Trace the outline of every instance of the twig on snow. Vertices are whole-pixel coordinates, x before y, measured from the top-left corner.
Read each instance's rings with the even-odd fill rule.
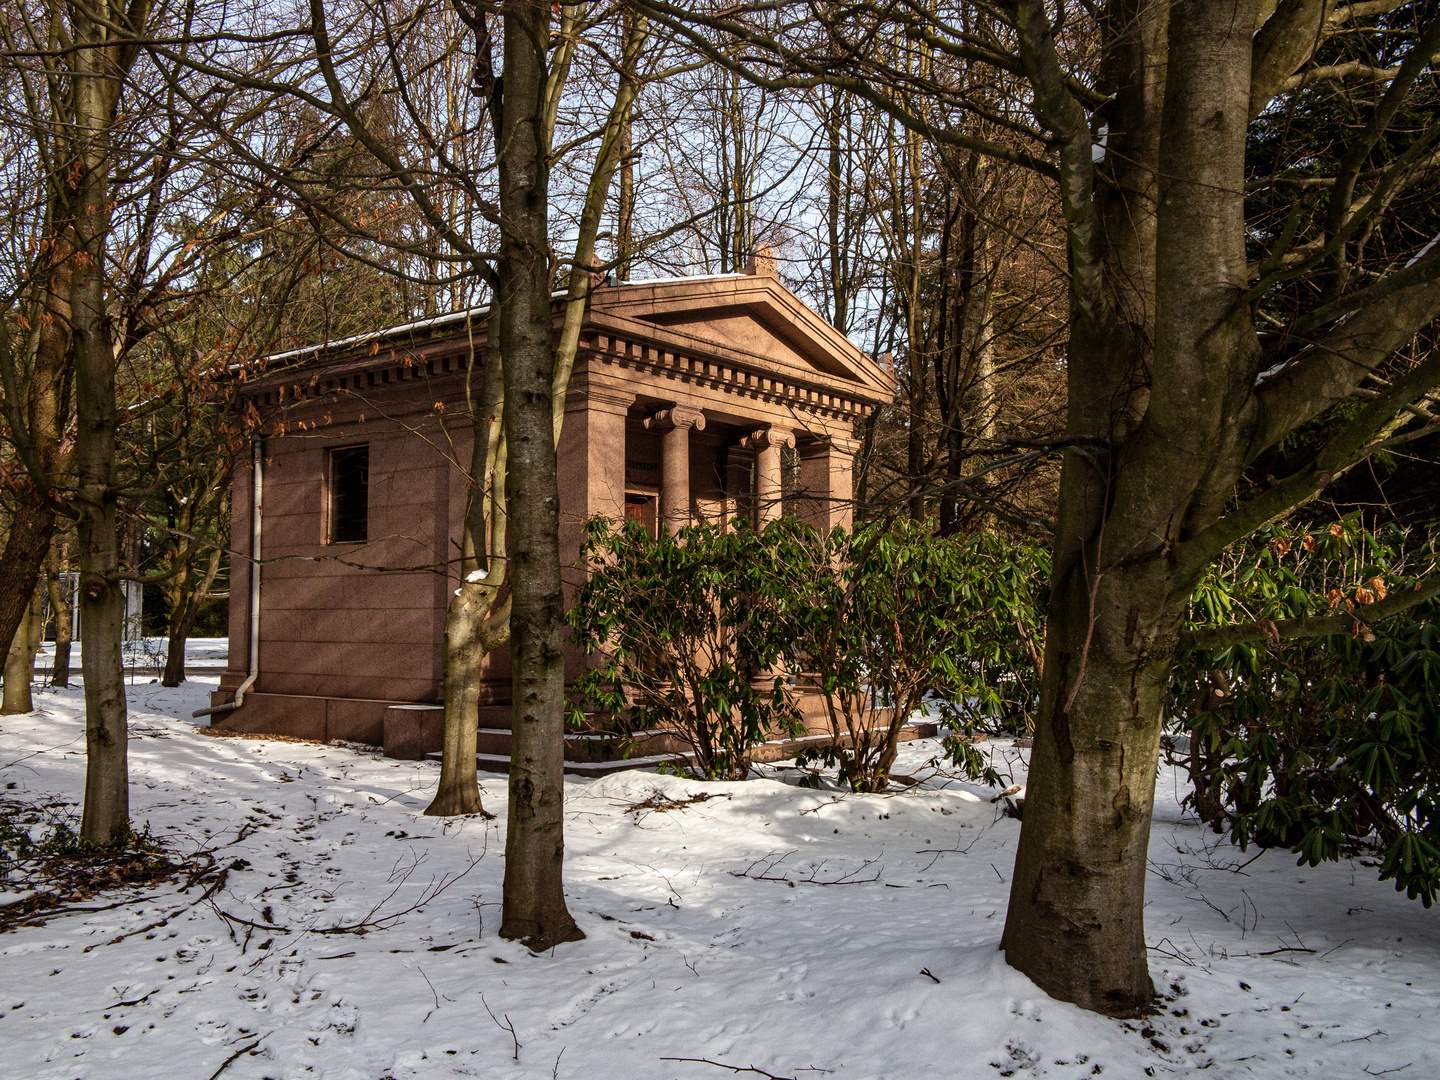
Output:
[[[817,876],[829,860],[823,861],[811,871],[808,877],[789,878],[783,875],[773,875],[772,871],[796,851],[792,850],[778,855],[774,852],[753,862],[744,871],[730,871],[732,876],[748,878],[754,880],[782,882],[792,887],[798,884],[808,884],[825,886],[836,885],[852,885],[872,883],[878,880],[883,870],[883,866],[878,867],[873,876],[866,878],[856,877],[871,865],[877,864],[878,859],[867,859],[856,869],[831,880],[821,880]],[[752,873],[757,867],[761,867],[760,873]]]
[[[157,929],[164,926],[176,916],[210,899],[226,882],[229,869],[222,867],[215,878],[199,898],[176,909],[157,921],[119,935],[103,942],[92,943],[81,951],[86,954],[102,945],[112,945],[120,943],[130,937]],[[193,885],[198,878],[191,881]]]
[[[241,1048],[230,1055],[210,1076],[208,1080],[215,1080],[236,1060],[241,1056],[256,1049],[266,1036],[261,1036],[249,1045]]]
[[[218,915],[227,922],[271,933],[310,933],[322,935],[353,933],[362,936],[373,929],[385,929],[400,919],[430,904],[442,893],[470,872],[484,857],[485,853],[482,849],[482,854],[472,860],[466,868],[453,876],[442,876],[425,888],[417,901],[405,909],[382,916],[376,916],[384,905],[400,891],[419,864],[419,860],[404,871],[394,888],[361,919],[354,923],[325,927],[292,927],[271,923],[260,923],[245,919],[224,910],[211,899],[211,905]]]
[[[663,1057],[659,1060],[666,1061],[697,1063],[701,1063],[729,1070],[734,1073],[752,1073],[770,1080],[797,1080],[793,1077],[783,1077],[754,1066],[738,1066],[703,1058],[675,1057]],[[801,1071],[806,1071],[828,1073],[834,1070],[820,1069],[812,1067]]]
[[[521,1047],[514,1028],[507,1014],[503,1014],[505,1021],[503,1025],[490,1008],[485,999],[482,991],[480,995],[483,1006],[497,1026],[511,1034],[514,1047],[513,1059],[518,1062],[518,1052]],[[558,1055],[556,1066],[558,1070]]]

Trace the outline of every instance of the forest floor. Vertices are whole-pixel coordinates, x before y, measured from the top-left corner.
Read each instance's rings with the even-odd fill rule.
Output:
[[[214,683],[200,678],[172,691],[150,683],[131,687],[131,810],[179,863],[211,870],[184,891],[187,875],[117,885],[0,936],[0,1076],[9,1080],[260,1080],[503,1077],[694,1080],[732,1076],[820,1078],[1246,1076],[1430,1078],[1440,1073],[1440,921],[1357,862],[1298,869],[1288,853],[1243,854],[1180,812],[1181,780],[1162,768],[1147,884],[1147,939],[1162,1010],[1144,1022],[1114,1022],[1052,1000],[1007,965],[998,950],[1019,827],[988,790],[956,781],[933,767],[938,742],[908,743],[896,770],[924,780],[886,796],[800,788],[791,770],[740,783],[705,783],[643,771],[566,782],[566,882],[570,909],[588,937],[540,956],[498,938],[506,803],[504,777],[481,774],[488,820],[423,818],[439,766],[395,761],[352,747],[207,736],[188,719]],[[83,787],[85,743],[79,690],[40,694],[34,714],[0,718],[0,796],[74,823]],[[1023,754],[998,740],[988,749],[1022,783]],[[0,891],[0,916],[26,894]]]

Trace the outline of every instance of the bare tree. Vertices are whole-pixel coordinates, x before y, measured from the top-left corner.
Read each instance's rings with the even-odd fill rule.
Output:
[[[11,258],[4,269],[10,309],[0,326],[0,365],[6,430],[32,491],[43,495],[44,517],[31,497],[7,544],[18,572],[35,584],[40,567],[30,565],[34,538],[53,533],[56,512],[74,523],[85,647],[82,657],[87,724],[87,772],[82,837],[100,846],[129,839],[126,706],[121,659],[125,580],[160,580],[134,567],[122,544],[122,524],[153,479],[128,474],[122,446],[162,408],[175,388],[195,375],[186,365],[160,377],[146,343],[209,286],[195,276],[217,246],[230,245],[237,266],[244,266],[247,237],[236,200],[202,200],[199,131],[154,101],[178,85],[176,71],[161,71],[140,47],[140,40],[171,25],[174,14],[139,0],[126,6],[35,2],[4,23],[7,115],[31,140],[28,154],[8,159],[3,171],[8,199],[29,192],[29,211],[7,223],[23,240],[29,259]]]
[[[444,650],[445,728],[441,780],[430,814],[472,813],[480,809],[475,753],[481,664],[489,651],[509,640],[514,681],[507,870],[502,933],[542,948],[580,935],[564,904],[562,885],[563,715],[562,623],[555,452],[594,256],[595,244],[636,88],[646,20],[590,4],[559,5],[555,26],[549,6],[520,2],[492,7],[461,2],[426,7],[397,21],[387,6],[310,1],[302,28],[263,50],[240,36],[233,57],[199,66],[251,91],[272,111],[298,101],[313,115],[315,136],[274,159],[238,138],[229,144],[234,169],[250,174],[325,226],[332,243],[356,258],[380,248],[402,255],[400,273],[429,295],[442,288],[462,307],[488,293],[484,348],[477,394],[467,379],[470,419],[469,489],[460,546],[459,581],[447,611]],[[608,59],[590,84],[613,84],[612,105],[593,128],[561,123],[577,56],[598,60],[605,51],[590,44],[599,27],[620,24],[618,64]],[[597,146],[575,196],[573,251],[558,268],[552,258],[552,166]],[[312,148],[342,136],[365,163],[342,177],[319,165]],[[552,340],[552,295],[558,269],[568,282],[558,340]]]

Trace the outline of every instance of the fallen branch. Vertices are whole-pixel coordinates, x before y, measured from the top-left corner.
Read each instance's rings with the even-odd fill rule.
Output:
[[[754,1066],[738,1066],[703,1058],[669,1057],[663,1057],[659,1060],[666,1061],[697,1063],[701,1063],[729,1070],[734,1073],[752,1073],[764,1077],[768,1080],[797,1080],[793,1077],[783,1077]],[[829,1070],[814,1070],[828,1072]]]
[[[792,850],[776,858],[774,853],[754,861],[744,871],[730,871],[731,875],[756,880],[782,882],[792,887],[797,884],[830,885],[851,885],[873,883],[879,879],[883,866],[878,867],[873,877],[861,878],[855,877],[879,860],[867,859],[855,870],[830,880],[822,880],[817,877],[828,861],[823,861],[811,871],[809,876],[792,879],[786,876],[776,876],[771,872],[796,851]],[[764,866],[760,873],[752,873],[757,866]]]
[[[835,804],[844,801],[844,796],[837,796],[827,801],[806,809],[800,811],[801,816],[810,813],[815,813],[827,806]]]
[[[361,919],[354,923],[325,927],[292,927],[274,923],[252,921],[226,911],[211,899],[211,906],[219,916],[227,922],[271,933],[305,933],[321,935],[350,934],[364,935],[374,929],[385,929],[400,919],[430,904],[443,892],[468,874],[485,856],[483,849],[481,855],[473,859],[466,869],[450,877],[441,877],[438,884],[432,881],[415,903],[402,910],[378,917],[377,913],[402,888],[419,864],[418,860],[405,872],[392,890]]]
[[[82,952],[87,953],[100,946],[117,944],[131,937],[163,927],[176,916],[197,906],[201,903],[208,901],[225,883],[228,877],[228,868],[222,867],[200,897],[168,913],[161,919],[102,942],[93,943],[85,947]],[[195,876],[186,888],[203,879]]]
[[[216,1080],[233,1062],[246,1053],[255,1050],[260,1044],[265,1036],[263,1036],[253,1041],[249,1046],[243,1047],[230,1055],[209,1078],[209,1080]]]
[[[672,799],[657,789],[645,800],[626,807],[625,812],[639,814],[644,811],[659,812],[682,809],[717,798],[733,799],[733,795],[729,793],[696,792],[685,798]]]

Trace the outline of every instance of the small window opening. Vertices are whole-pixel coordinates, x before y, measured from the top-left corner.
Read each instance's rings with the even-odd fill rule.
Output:
[[[329,476],[329,543],[365,542],[368,535],[368,445],[331,449]]]

